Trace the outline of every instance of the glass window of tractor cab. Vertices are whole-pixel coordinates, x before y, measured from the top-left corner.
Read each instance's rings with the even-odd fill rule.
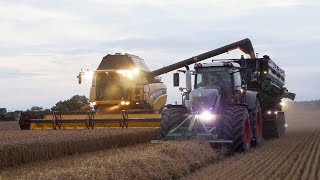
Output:
[[[241,79],[240,72],[235,72],[234,74],[233,72],[234,86],[234,90],[240,90],[241,88]]]
[[[195,81],[195,87],[193,88],[210,87],[218,87],[226,89],[231,89],[231,75],[228,69],[223,67],[210,67],[206,68],[198,69],[196,74]]]

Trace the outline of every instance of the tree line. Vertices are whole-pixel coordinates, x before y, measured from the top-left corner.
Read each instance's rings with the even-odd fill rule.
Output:
[[[33,106],[29,109],[27,109],[27,111],[32,112],[43,112],[58,111],[65,112],[70,111],[74,111],[89,110],[91,109],[89,105],[89,100],[86,96],[82,95],[74,95],[69,99],[65,100],[61,100],[54,105],[54,106],[49,109],[44,109],[43,107],[39,106]],[[0,108],[0,120],[14,120],[17,115],[23,111],[18,110],[8,112],[6,108]]]

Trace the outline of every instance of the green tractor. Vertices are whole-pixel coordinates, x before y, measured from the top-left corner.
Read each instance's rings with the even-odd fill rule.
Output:
[[[163,68],[169,70],[175,67],[179,67],[183,64],[187,70],[179,70],[174,75],[174,86],[179,86],[179,72],[186,74],[186,88],[179,88],[183,96],[183,100],[181,105],[166,105],[161,117],[161,135],[164,140],[169,140],[197,138],[205,139],[213,144],[224,144],[236,152],[241,152],[249,150],[253,146],[257,146],[261,145],[263,138],[282,137],[286,131],[285,117],[280,104],[282,98],[289,98],[294,100],[295,94],[288,92],[284,85],[285,72],[279,67],[267,56],[263,56],[263,58],[256,58],[252,45],[249,39],[244,40],[225,46]],[[250,59],[239,58],[241,59],[213,60],[209,63],[198,63],[198,62],[234,49],[237,48],[250,55]],[[194,64],[194,70],[190,70],[188,65]],[[192,76],[194,76],[194,83],[192,83]]]

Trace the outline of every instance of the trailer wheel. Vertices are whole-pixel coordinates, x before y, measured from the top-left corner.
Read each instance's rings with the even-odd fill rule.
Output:
[[[281,136],[281,130],[280,121],[277,117],[277,119],[274,119],[266,121],[263,122],[263,138],[267,139],[276,138],[280,138]]]
[[[279,121],[278,129],[279,127],[279,133],[280,137],[285,135],[286,133],[285,123],[285,119],[284,112],[279,112],[278,116],[279,118],[278,122]]]
[[[189,116],[190,112],[185,106],[175,106],[173,107],[169,107],[165,109],[163,109],[161,117],[160,130],[161,134],[161,138],[165,138],[169,131],[175,128],[180,124]]]
[[[262,119],[261,108],[259,99],[257,99],[256,102],[255,108],[252,114],[252,126],[253,138],[252,145],[256,147],[260,146],[261,145],[263,140],[262,135]]]
[[[275,125],[276,125],[275,130],[275,137],[278,138],[282,137],[284,134],[284,126],[283,119],[284,121],[282,114],[282,112],[278,112],[278,114]]]
[[[251,130],[250,125],[249,116],[247,108],[243,107],[234,107],[233,116],[233,150],[237,152],[245,152],[249,150],[250,149],[251,141]]]
[[[282,114],[282,118],[283,128],[283,135],[286,135],[286,125],[285,116],[284,112],[280,113]]]

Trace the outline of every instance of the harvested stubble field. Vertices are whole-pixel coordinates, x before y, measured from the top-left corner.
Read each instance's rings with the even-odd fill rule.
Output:
[[[20,129],[19,125],[17,121],[0,121],[0,131],[15,130],[20,130]]]
[[[16,130],[0,131],[0,170],[4,167],[22,164],[37,161],[47,160],[55,158],[79,153],[90,152],[114,147],[118,147],[146,142],[157,138],[159,134],[158,129],[100,129],[98,130],[45,130],[23,131]]]
[[[221,153],[209,147],[208,143],[195,141],[183,142],[172,142],[161,144],[152,144],[148,143],[131,147],[115,148],[98,152],[69,156],[63,158],[42,162],[7,168],[0,173],[0,178],[9,179],[175,179],[179,178],[190,179],[320,179],[320,112],[306,112],[292,111],[287,114],[287,121],[289,125],[287,136],[283,138],[266,141],[263,146],[252,150],[245,154],[237,154],[234,156],[226,157]]]

